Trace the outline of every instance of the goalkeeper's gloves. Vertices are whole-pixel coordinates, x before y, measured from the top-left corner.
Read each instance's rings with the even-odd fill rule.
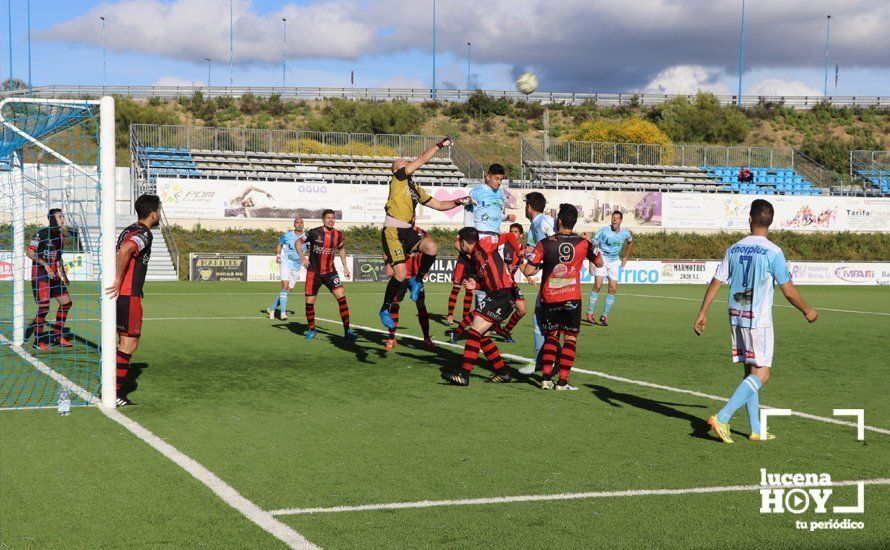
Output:
[[[475,205],[476,201],[470,196],[467,196],[453,200],[457,206],[462,206]]]
[[[453,144],[453,140],[449,137],[445,137],[437,143],[437,147],[440,149],[445,147],[449,147]]]

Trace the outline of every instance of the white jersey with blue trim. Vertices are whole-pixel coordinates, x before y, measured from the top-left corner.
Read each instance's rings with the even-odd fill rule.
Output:
[[[542,240],[555,234],[555,226],[553,218],[542,213],[539,214],[532,220],[527,239],[527,245],[534,247]]]
[[[621,251],[625,242],[633,242],[632,236],[628,229],[621,227],[618,232],[613,231],[611,225],[602,228],[595,236],[593,241],[599,248],[605,260],[612,261],[620,259]]]
[[[782,250],[764,236],[748,236],[736,243],[727,250],[724,257],[715,274],[714,279],[730,284],[728,305],[730,324],[744,328],[772,327],[772,309],[774,294],[774,283],[781,286],[792,279]]]
[[[506,196],[502,186],[495,190],[485,184],[474,187],[470,190],[469,195],[475,203],[465,207],[465,225],[474,227],[481,232],[500,234],[500,227],[504,219],[504,208],[506,204]]]
[[[299,239],[303,237],[303,233],[298,234],[293,230],[289,230],[281,235],[279,239],[279,244],[281,247],[281,256],[282,262],[287,262],[291,267],[298,268],[302,266],[299,254],[297,248]],[[302,249],[306,249],[305,243]]]

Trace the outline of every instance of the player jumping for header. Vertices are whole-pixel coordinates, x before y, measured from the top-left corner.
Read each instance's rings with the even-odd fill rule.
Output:
[[[66,242],[62,231],[67,221],[62,209],[52,208],[47,215],[49,226],[39,230],[27,247],[26,256],[32,260],[31,279],[33,296],[37,306],[37,313],[33,322],[34,332],[34,349],[49,350],[51,344],[63,347],[71,347],[72,343],[66,339],[63,331],[68,313],[73,304],[68,290],[69,282],[62,258],[62,252]],[[56,320],[51,337],[44,336],[44,327],[50,308],[52,297],[58,302]]]
[[[529,276],[536,274],[539,270],[543,271],[540,290],[541,304],[540,326],[546,338],[541,351],[543,370],[542,389],[573,390],[578,389],[568,384],[568,377],[574,362],[582,312],[581,274],[584,260],[588,260],[592,266],[602,267],[603,261],[595,245],[573,232],[578,216],[577,207],[561,203],[557,218],[557,234],[539,241],[523,270]],[[554,366],[558,366],[558,380],[555,386],[552,380]]]
[[[749,215],[750,235],[737,242],[727,250],[706,292],[694,326],[695,333],[701,335],[706,327],[708,309],[724,283],[730,283],[728,304],[733,362],[741,362],[745,365],[744,377],[727,404],[716,415],[709,418],[707,422],[723,442],[732,443],[729,421],[736,411],[744,405],[747,409],[751,431],[748,439],[761,441],[761,429],[759,413],[759,392],[770,377],[774,344],[772,310],[775,282],[789,302],[801,312],[809,323],[817,322],[819,315],[816,310],[808,306],[793,283],[782,250],[768,239],[768,229],[774,218],[774,208],[767,200],[757,199],[752,202]],[[766,439],[773,439],[772,434],[766,434]]]
[[[298,242],[303,235],[304,223],[301,217],[296,217],[293,222],[293,229],[282,234],[279,239],[276,252],[276,261],[279,265],[281,287],[278,295],[271,305],[267,310],[270,319],[274,319],[276,309],[280,310],[280,320],[287,320],[287,304],[289,292],[294,288],[299,273],[302,268],[301,257],[296,247],[301,246]]]
[[[386,215],[381,237],[384,257],[392,265],[393,273],[386,288],[380,314],[381,321],[386,328],[391,329],[395,327],[390,311],[390,307],[407,282],[412,300],[417,300],[423,285],[423,278],[434,263],[438,250],[436,242],[427,236],[426,232],[415,226],[415,210],[418,203],[436,210],[446,211],[472,202],[466,197],[454,200],[441,201],[432,197],[421,187],[414,182],[413,174],[436,155],[439,150],[452,145],[451,138],[444,138],[413,160],[396,159],[390,168],[393,174],[390,184],[388,199],[385,207]],[[421,253],[420,264],[414,277],[407,278],[407,270],[404,264],[408,255],[419,250]]]
[[[609,278],[608,293],[605,299],[605,306],[599,321],[601,325],[608,326],[608,316],[614,304],[618,283],[620,269],[625,267],[634,246],[632,235],[626,228],[622,228],[623,214],[617,210],[612,213],[610,226],[604,227],[593,237],[593,241],[600,249],[604,259],[604,265],[595,271],[594,288],[590,295],[587,316],[589,322],[595,324],[594,310],[598,299],[600,290],[605,277]],[[622,247],[626,241],[628,245],[623,258],[621,256]]]
[[[315,303],[319,289],[324,284],[338,301],[339,312],[344,329],[344,335],[347,340],[353,341],[357,339],[357,334],[350,329],[350,314],[342,282],[334,264],[334,256],[339,253],[346,277],[350,277],[343,234],[335,228],[335,211],[328,209],[322,212],[323,225],[310,230],[298,240],[297,250],[302,264],[307,269],[305,287],[305,309],[308,327],[305,337],[308,341],[316,336],[315,313]],[[308,244],[308,251],[301,245]]]

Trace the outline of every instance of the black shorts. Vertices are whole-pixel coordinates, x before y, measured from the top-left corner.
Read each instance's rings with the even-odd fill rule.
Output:
[[[576,300],[553,304],[542,303],[538,315],[538,319],[539,327],[542,332],[547,332],[560,331],[570,333],[578,333],[580,330],[582,315],[581,301]]]
[[[522,293],[520,288],[516,285],[514,285],[511,289],[512,299],[513,297],[514,302],[522,300],[523,302],[525,299],[523,293]]]
[[[514,301],[512,289],[504,289],[494,292],[489,292],[481,299],[477,301],[476,313],[486,319],[496,324],[501,324],[512,314],[514,307]]]
[[[381,241],[385,260],[394,266],[405,262],[407,257],[416,250],[422,240],[427,237],[427,233],[418,227],[414,226],[409,228],[384,227],[381,234]]]
[[[142,302],[142,298],[138,296],[125,296],[121,295],[117,297],[116,306],[117,334],[137,338],[141,337],[141,330],[143,318]]]
[[[68,294],[68,287],[62,281],[60,277],[52,279],[45,277],[39,277],[31,280],[32,287],[32,291],[35,302],[40,303],[49,302],[52,298],[56,298]]]
[[[320,274],[307,270],[305,286],[305,296],[316,296],[322,285],[333,291],[338,288],[342,287],[342,283],[340,279],[339,275],[336,271],[325,274]]]

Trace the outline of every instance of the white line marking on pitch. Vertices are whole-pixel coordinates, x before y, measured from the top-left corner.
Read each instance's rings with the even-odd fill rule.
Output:
[[[293,529],[275,518],[239,493],[232,487],[205,467],[130,418],[115,409],[97,407],[102,413],[128,430],[140,439],[182,468],[212,491],[226,503],[267,532],[288,545],[290,548],[309,549],[318,548]],[[8,345],[10,349],[32,364],[36,369],[50,377],[86,401],[96,406],[100,402],[94,395],[51,368],[0,334],[0,343]]]
[[[446,500],[434,500],[326,507],[310,508],[288,508],[269,511],[273,516],[384,510],[411,509],[453,506],[484,505],[494,504],[573,500],[624,497],[670,495],[706,494],[713,493],[755,491],[765,488],[761,485],[741,485],[737,486],[724,486],[698,487],[682,489],[647,489],[532,495]],[[849,480],[833,482],[829,485],[833,487],[855,486],[861,483],[872,485],[890,485],[890,478],[878,478],[867,480]]]
[[[597,371],[578,368],[573,367],[572,372],[587,374],[615,381],[679,393],[687,394],[727,403],[727,398],[701,392],[679,388],[632,379]],[[839,420],[835,418],[824,417],[796,411],[792,412],[796,416],[827,423],[859,428],[856,423]],[[501,353],[502,357],[530,363],[532,359],[510,353]],[[360,325],[352,324],[351,327],[389,335],[388,331]],[[865,429],[890,436],[890,429],[887,429],[866,425]],[[450,343],[444,341],[434,340],[435,344],[463,349],[463,345]],[[341,324],[341,321],[316,317],[316,320],[334,324]],[[422,341],[422,338],[413,335],[401,333],[400,337]],[[760,406],[764,408],[776,408],[765,405]]]

